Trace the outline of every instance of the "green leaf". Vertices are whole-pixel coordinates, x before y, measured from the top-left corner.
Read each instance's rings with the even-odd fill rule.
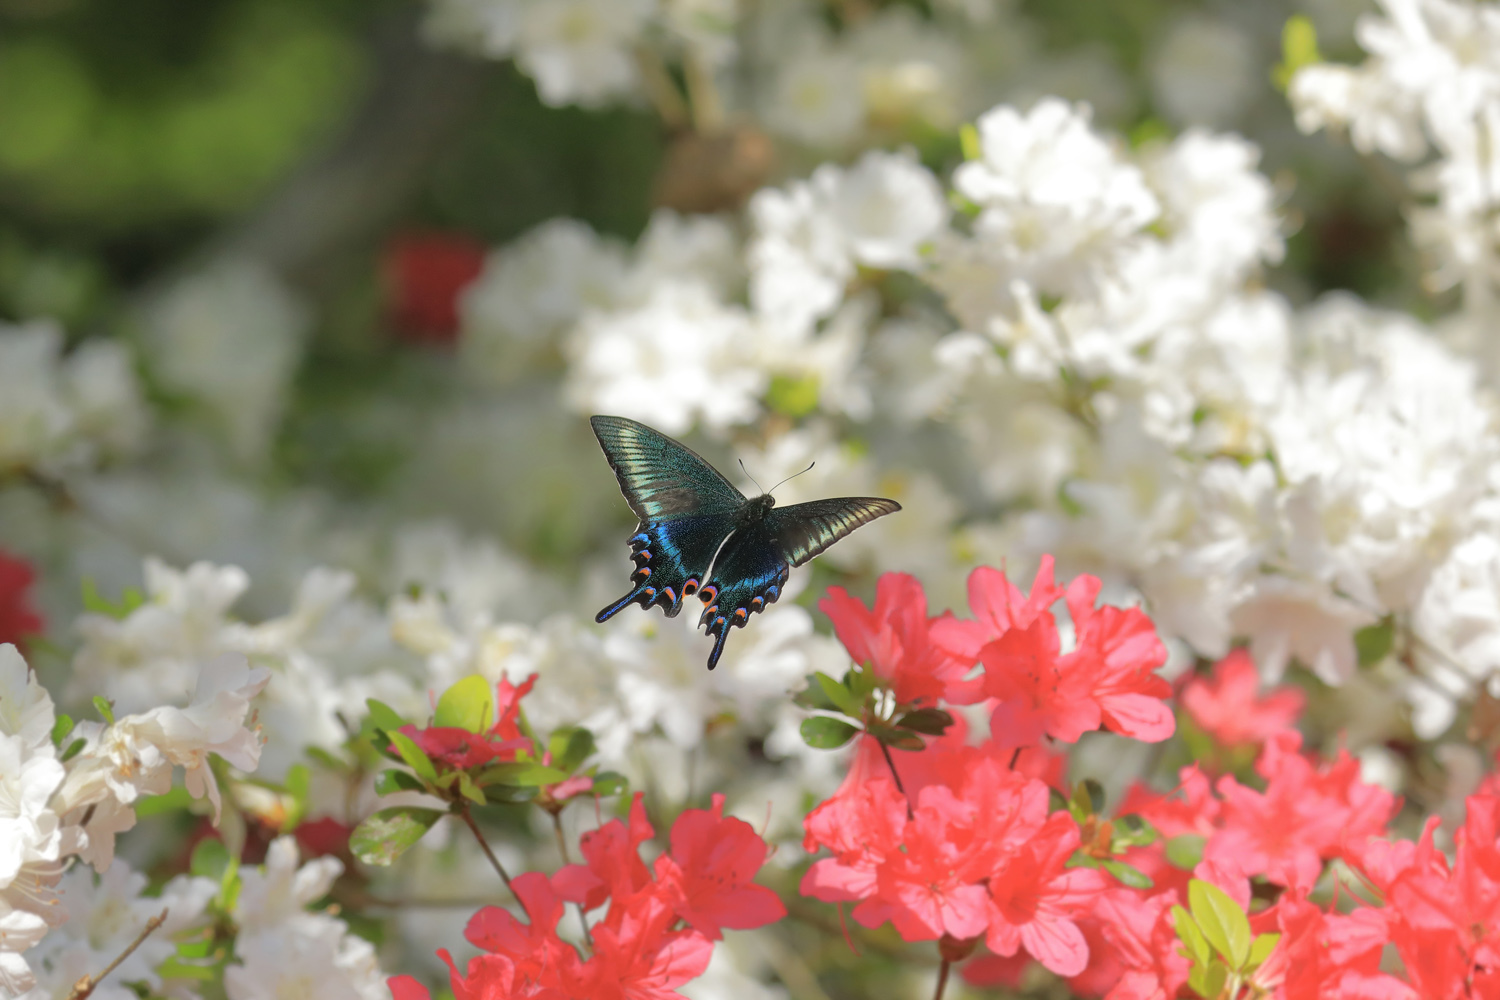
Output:
[[[1159,837],[1158,831],[1146,819],[1134,814],[1116,817],[1113,826],[1114,834],[1111,848],[1114,853],[1119,853],[1128,848],[1146,846],[1155,842]]]
[[[163,979],[194,980],[205,982],[216,979],[219,973],[216,964],[199,964],[186,962],[176,956],[167,958],[156,970],[156,974]]]
[[[1282,38],[1282,60],[1272,71],[1273,84],[1280,90],[1285,91],[1296,73],[1306,67],[1323,61],[1318,45],[1315,25],[1306,15],[1298,14],[1289,18],[1283,27]]]
[[[979,160],[982,156],[982,144],[976,127],[970,123],[965,123],[959,129],[960,146],[965,160]]]
[[[135,806],[136,817],[141,818],[189,808],[195,800],[184,786],[178,786],[161,795],[148,797],[138,800]]]
[[[437,773],[434,764],[410,737],[398,732],[389,732],[388,735],[401,758],[419,777],[430,783],[437,783]]]
[[[88,742],[83,738],[79,738],[67,747],[60,757],[60,761],[64,763],[70,760],[83,750]]]
[[[838,680],[823,672],[819,672],[814,675],[816,682],[824,694],[838,710],[851,717],[858,718],[863,713],[863,699],[856,697],[844,681]]]
[[[447,689],[439,699],[434,716],[434,726],[464,729],[472,733],[481,733],[489,727],[494,705],[493,694],[489,681],[478,675],[472,675],[458,681]]]
[[[230,853],[223,841],[213,838],[206,838],[198,843],[192,853],[190,861],[190,872],[193,876],[209,878],[217,881],[223,878],[232,860]]]
[[[1143,872],[1133,866],[1123,862],[1107,860],[1101,862],[1100,867],[1111,874],[1123,885],[1137,889],[1151,889],[1154,884],[1153,880]]]
[[[945,711],[935,708],[923,708],[906,713],[895,722],[897,727],[932,736],[941,736],[954,721],[952,715]]]
[[[820,749],[836,749],[845,745],[860,732],[858,728],[841,720],[825,716],[816,716],[805,719],[801,724],[800,731],[804,742],[809,746]]]
[[[389,733],[394,733],[410,723],[382,701],[371,698],[366,701],[370,721],[378,728]]]
[[[475,778],[476,785],[483,787],[498,784],[522,787],[538,787],[563,781],[570,777],[568,773],[557,768],[531,761],[519,761],[492,765],[481,771]]]
[[[115,721],[113,710],[112,702],[106,699],[101,695],[97,695],[91,700],[96,710],[105,721],[107,725],[113,725]]]
[[[862,665],[857,665],[849,670],[843,681],[844,685],[855,699],[855,705],[859,708],[855,714],[862,714],[862,710],[866,700],[876,689],[879,685],[879,680],[872,670]]]
[[[1393,618],[1389,616],[1380,622],[1357,630],[1354,634],[1354,638],[1359,666],[1370,666],[1383,661],[1389,654],[1394,646],[1395,632],[1395,623]]]
[[[389,866],[403,853],[417,843],[445,813],[437,810],[413,807],[395,807],[378,811],[358,825],[351,836],[350,847],[355,856],[365,863],[378,866]]]
[[[487,801],[482,791],[478,788],[473,779],[467,772],[458,772],[458,785],[460,793],[463,797],[478,805],[485,805]]]
[[[1189,905],[1194,918],[1208,941],[1234,970],[1242,970],[1249,956],[1252,935],[1248,919],[1237,903],[1222,890],[1208,882],[1194,879],[1189,882]]]
[[[771,411],[796,419],[807,416],[817,410],[820,393],[820,380],[816,374],[800,375],[775,374],[766,393],[766,402]]]
[[[593,785],[591,790],[594,795],[602,797],[617,795],[628,787],[628,779],[616,772],[602,772],[593,777]]]
[[[816,675],[807,675],[807,686],[793,697],[793,702],[799,706],[814,711],[840,711],[838,704],[829,697]]]
[[[1281,939],[1281,934],[1268,932],[1257,936],[1251,946],[1248,961],[1244,971],[1251,972],[1260,967],[1270,956]]]
[[[291,805],[283,830],[295,829],[306,815],[310,792],[310,772],[306,765],[299,763],[288,768],[285,784],[285,788],[291,801]]]
[[[1193,834],[1184,834],[1167,840],[1165,846],[1165,854],[1168,861],[1175,866],[1187,870],[1193,870],[1202,860],[1207,839],[1201,835]]]
[[[504,784],[483,785],[483,792],[487,802],[491,804],[510,805],[530,802],[538,797],[539,791],[538,787],[520,787]]]
[[[880,741],[893,749],[908,751],[922,751],[926,745],[922,737],[914,732],[883,727],[879,732],[872,732]]]
[[[52,741],[55,746],[61,746],[74,727],[74,720],[66,714],[58,714],[55,721],[51,736]]]
[[[1218,1000],[1223,994],[1229,971],[1222,961],[1215,960],[1205,965],[1194,965],[1189,977],[1189,986],[1207,1000]]]
[[[596,746],[594,736],[588,729],[580,727],[570,727],[553,732],[549,740],[548,747],[552,760],[552,765],[570,774],[574,772],[595,752]]]
[[[409,772],[393,768],[380,772],[376,777],[374,785],[377,795],[383,796],[403,791],[425,791],[426,787],[422,782]]]
[[[1179,905],[1174,905],[1171,910],[1175,930],[1179,939],[1185,947],[1187,958],[1196,965],[1207,965],[1213,958],[1212,949],[1188,911]]]

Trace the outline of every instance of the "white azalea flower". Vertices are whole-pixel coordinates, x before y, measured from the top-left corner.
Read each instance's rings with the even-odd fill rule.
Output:
[[[522,5],[515,29],[516,58],[520,67],[535,80],[542,102],[556,107],[572,103],[595,108],[610,100],[635,93],[638,72],[632,51],[655,7],[655,0],[528,0]]]
[[[1090,129],[1088,109],[1045,98],[1024,115],[1011,107],[999,107],[983,115],[977,123],[981,156],[960,166],[952,179],[958,192],[980,207],[974,226],[976,240],[992,260],[998,282],[1026,279],[1048,294],[1085,290],[1100,278],[1146,226],[1158,217],[1161,207],[1136,166],[1123,162],[1113,149]]]
[[[268,849],[264,865],[241,870],[242,884],[234,912],[236,921],[244,928],[254,931],[272,928],[305,911],[307,907],[327,895],[336,879],[343,872],[343,864],[337,858],[327,857],[315,858],[299,866],[299,851],[295,837],[283,836],[274,840]]]
[[[568,392],[576,407],[585,412],[610,413],[637,418],[672,434],[682,434],[699,421],[713,431],[751,420],[758,411],[757,398],[766,386],[766,375],[742,363],[756,333],[754,321],[740,308],[723,304],[700,282],[664,283],[641,306],[610,312],[593,312],[584,317],[569,347],[573,361]]]

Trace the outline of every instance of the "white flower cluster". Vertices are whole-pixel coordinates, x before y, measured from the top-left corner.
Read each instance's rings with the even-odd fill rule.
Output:
[[[326,913],[308,912],[308,906],[325,897],[344,867],[336,858],[322,857],[298,866],[299,854],[295,838],[281,836],[270,845],[263,867],[241,871],[241,886],[232,915],[239,930],[235,947],[238,962],[225,970],[224,985],[229,1000],[258,1000],[265,997],[326,997],[335,1000],[385,1000],[389,995],[371,943],[350,933],[344,922]]]
[[[74,856],[103,874],[113,867],[116,835],[135,826],[135,804],[144,796],[162,795],[171,789],[174,768],[183,767],[189,794],[212,801],[216,819],[221,799],[208,756],[213,753],[241,771],[254,771],[260,756],[260,736],[247,726],[251,700],[266,685],[266,671],[250,668],[243,657],[225,656],[203,664],[192,701],[186,708],[162,707],[100,723],[82,722],[63,733],[51,700],[14,646],[0,646],[0,868],[0,986],[16,995],[36,986],[36,976],[23,953],[43,940],[49,929],[94,906],[86,873],[70,877],[68,902],[59,902],[59,883]],[[116,922],[137,923],[132,916],[104,922],[82,936],[92,947],[106,948],[128,930]],[[84,960],[92,956],[65,948],[38,953],[60,980],[78,963],[57,957],[64,952]],[[183,885],[183,901],[173,920],[190,922],[206,901],[192,885]],[[141,882],[126,872],[102,887],[104,892],[138,896]]]
[[[827,150],[859,148],[904,132],[947,133],[1003,91],[1044,79],[1070,84],[1080,97],[1120,101],[1119,73],[1101,52],[1086,58],[1041,58],[1037,29],[1004,0],[966,0],[933,4],[926,17],[906,5],[841,5],[839,30],[831,29],[828,6],[816,0],[780,0],[755,4],[734,0],[433,0],[426,28],[432,41],[496,58],[509,58],[534,81],[544,104],[593,106],[650,99],[665,114],[692,113],[700,124],[715,126],[725,119],[749,121],[798,147]],[[681,67],[687,93],[679,94],[669,67]],[[1237,91],[1219,102],[1239,100]],[[1234,53],[1247,61],[1242,45]]]
[[[717,216],[684,217],[662,209],[630,255],[575,221],[550,221],[494,255],[486,272],[465,295],[464,349],[481,371],[504,372],[523,345],[549,339],[561,345],[570,361],[567,395],[579,411],[617,413],[649,421],[670,433],[681,433],[699,423],[716,432],[757,419],[768,391],[801,390],[824,409],[861,418],[870,414],[870,400],[855,369],[871,321],[867,305],[855,299],[844,306],[844,290],[861,268],[915,267],[921,248],[941,231],[948,213],[937,179],[909,155],[871,152],[848,170],[825,164],[809,181],[760,192],[749,208],[749,237],[743,241],[729,221]]]
[[[1381,16],[1367,14],[1358,24],[1357,39],[1370,58],[1358,66],[1318,63],[1302,68],[1290,82],[1289,94],[1304,132],[1333,127],[1346,131],[1354,147],[1362,153],[1380,153],[1404,163],[1422,164],[1410,177],[1413,189],[1424,201],[1409,212],[1413,240],[1430,256],[1430,280],[1435,290],[1461,286],[1467,296],[1486,306],[1494,301],[1500,276],[1500,232],[1493,217],[1500,202],[1500,164],[1494,148],[1500,121],[1500,13],[1492,5],[1472,0],[1380,0]]]
[[[0,479],[29,470],[51,477],[132,455],[141,447],[147,426],[147,415],[129,354],[115,341],[89,341],[64,354],[63,332],[51,323],[37,322],[18,327],[0,323]]]

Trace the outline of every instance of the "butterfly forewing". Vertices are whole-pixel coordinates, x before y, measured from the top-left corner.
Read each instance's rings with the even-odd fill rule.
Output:
[[[782,555],[794,566],[800,566],[860,526],[882,516],[902,509],[895,501],[881,498],[858,497],[825,499],[773,509],[766,518]]]
[[[734,514],[747,499],[710,464],[684,445],[636,421],[621,417],[593,416],[591,424],[630,506],[642,523],[701,514]]]

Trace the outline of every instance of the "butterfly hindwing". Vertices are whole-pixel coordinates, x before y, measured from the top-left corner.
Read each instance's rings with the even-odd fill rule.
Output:
[[[716,641],[708,661],[708,669],[714,669],[722,652],[730,627],[744,627],[750,615],[777,601],[789,575],[789,566],[779,550],[767,520],[741,528],[730,536],[714,562],[709,582],[702,588],[700,596],[707,606],[699,622]]]
[[[887,498],[852,497],[818,500],[770,510],[766,518],[781,553],[792,566],[800,566],[860,526],[882,516],[899,511],[901,505]]]
[[[629,541],[635,566],[631,579],[634,589],[595,617],[601,623],[635,602],[646,608],[660,603],[669,618],[680,613],[683,598],[698,589],[725,537],[733,530],[734,516],[746,502],[742,494],[701,457],[682,444],[638,422],[620,417],[594,416],[590,423],[619,481],[622,492],[641,523]]]
[[[603,622],[632,603],[640,603],[644,609],[660,603],[668,617],[674,617],[680,612],[683,599],[700,588],[716,552],[732,529],[732,517],[721,513],[679,517],[654,524],[640,523],[637,534],[629,540],[636,567],[631,578],[634,589],[614,604],[599,612],[596,621]]]

